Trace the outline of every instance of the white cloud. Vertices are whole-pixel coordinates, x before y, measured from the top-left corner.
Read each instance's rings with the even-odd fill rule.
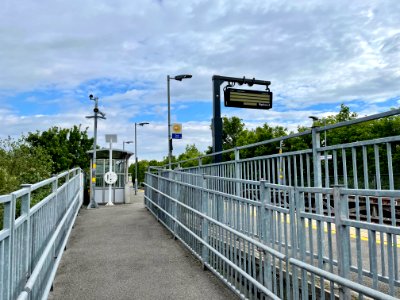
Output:
[[[283,1],[248,0],[244,1],[210,0],[182,1],[134,1],[118,0],[111,2],[102,0],[36,1],[20,4],[7,0],[2,5],[0,17],[0,120],[7,125],[2,131],[3,135],[18,135],[22,132],[46,129],[51,126],[93,125],[84,117],[91,113],[93,103],[86,98],[90,92],[100,97],[100,107],[107,115],[107,120],[99,122],[99,137],[112,130],[120,134],[122,139],[132,139],[132,122],[146,118],[152,125],[139,131],[147,133],[141,142],[143,158],[160,158],[166,155],[166,75],[192,73],[194,78],[180,82],[171,81],[171,98],[174,109],[172,117],[177,120],[194,101],[211,103],[212,91],[211,78],[214,74],[272,80],[271,89],[274,93],[274,109],[268,112],[244,110],[227,111],[239,116],[251,127],[264,122],[280,125],[291,129],[308,122],[307,118],[309,114],[330,115],[333,106],[341,103],[361,105],[353,107],[359,112],[378,112],[391,106],[386,99],[399,97],[398,83],[400,78],[400,20],[397,13],[400,9],[400,2],[396,0],[380,1],[319,1],[315,0]],[[196,143],[203,151],[211,143],[210,120],[184,122],[185,139],[174,142],[177,154],[189,143]],[[33,95],[14,97],[20,93],[46,89],[59,91],[58,96],[43,98]],[[35,105],[31,111],[24,109],[22,105]]]

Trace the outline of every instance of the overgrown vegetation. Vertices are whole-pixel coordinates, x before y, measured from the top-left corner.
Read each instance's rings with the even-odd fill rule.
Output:
[[[89,168],[90,160],[86,152],[90,150],[93,144],[93,139],[89,139],[87,133],[87,128],[83,131],[80,126],[74,126],[70,129],[54,127],[42,132],[30,133],[25,137],[15,140],[9,137],[0,141],[0,195],[8,194],[21,188],[21,184],[32,184],[43,180],[63,171],[76,167],[80,167],[83,169]],[[50,193],[50,187],[46,186],[31,194],[31,207]],[[0,230],[3,225],[3,205],[0,203]],[[20,201],[17,201],[16,211],[18,216],[20,208]]]
[[[326,137],[329,145],[333,145],[353,142],[383,137],[400,135],[400,116],[393,116],[356,125],[329,130]],[[266,123],[254,129],[246,129],[244,124],[240,118],[234,116],[230,118],[223,117],[223,131],[222,135],[223,143],[223,150],[226,150],[292,134],[296,132],[289,132],[286,128],[280,126],[272,127]],[[350,111],[350,108],[342,104],[339,112],[316,121],[315,126],[321,126],[333,124],[354,119],[359,116],[355,113]],[[275,154],[278,152],[279,142],[245,149],[240,151],[240,158],[246,158],[257,156]],[[297,137],[285,141],[284,146],[285,151],[293,151],[307,149],[311,147],[311,135]],[[211,146],[203,153],[194,145],[187,145],[184,153],[172,157],[172,162],[188,160],[212,153]],[[168,164],[168,159],[166,156],[163,160],[159,161],[154,160],[150,161],[143,160],[138,163],[138,182],[144,181],[144,176],[145,172],[149,166],[164,166]],[[393,165],[400,163],[400,145],[393,143]],[[192,160],[181,164],[181,167],[189,167],[198,165],[197,160]],[[226,161],[234,159],[234,153],[223,153],[223,159]],[[387,165],[382,160],[381,165],[381,173],[384,174],[387,169]],[[210,163],[212,159],[211,157],[206,157],[201,161],[205,164]],[[303,132],[311,128],[299,126],[297,132]],[[134,164],[130,166],[129,170],[134,175]],[[373,149],[368,149],[368,157],[373,154]],[[323,146],[324,142],[324,134],[321,134]],[[387,150],[381,148],[382,153]]]
[[[90,163],[90,158],[86,152],[92,149],[93,145],[93,138],[88,138],[87,129],[82,130],[80,125],[78,126],[75,125],[70,129],[54,127],[42,132],[38,131],[35,133],[30,133],[26,139],[27,142],[34,148],[43,148],[50,155],[52,163],[52,173],[58,173],[78,166],[84,169],[88,168]]]

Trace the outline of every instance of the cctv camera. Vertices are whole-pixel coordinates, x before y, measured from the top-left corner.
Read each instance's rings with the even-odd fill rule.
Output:
[[[93,100],[93,96],[94,97],[91,93],[89,96],[90,101],[91,100]]]

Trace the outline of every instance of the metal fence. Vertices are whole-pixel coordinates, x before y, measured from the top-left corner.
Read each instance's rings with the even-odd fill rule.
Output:
[[[82,171],[78,168],[63,173],[38,183],[30,185],[23,185],[23,188],[8,195],[0,196],[0,203],[4,207],[3,228],[0,232],[0,299],[47,299],[51,286],[71,229],[83,200],[83,176]],[[38,203],[32,206],[32,200],[36,197],[42,197]]]
[[[196,158],[197,165],[189,168],[178,168],[187,162],[180,162],[174,170],[153,168],[146,175],[145,204],[149,210],[213,272],[241,297],[252,299],[272,298],[277,299],[342,299],[370,297],[380,299],[394,299],[400,297],[399,263],[400,259],[400,188],[393,161],[398,159],[400,136],[392,136],[322,147],[320,133],[326,130],[366,124],[370,121],[399,114],[399,109],[385,113],[324,127],[315,127],[305,132],[226,151],[220,154],[231,154],[231,159],[217,164],[203,164],[204,157]],[[248,148],[279,144],[279,142],[309,136],[311,148],[292,152],[270,154],[240,159],[240,155]]]

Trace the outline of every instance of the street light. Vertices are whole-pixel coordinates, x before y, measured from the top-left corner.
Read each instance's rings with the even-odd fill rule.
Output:
[[[138,180],[137,181],[138,174],[137,176],[138,170],[138,165],[137,148],[137,125],[142,126],[147,125],[150,123],[148,122],[144,122],[136,123],[135,121],[135,154],[134,152],[135,158],[135,195],[137,195],[137,190]]]
[[[318,121],[322,121],[321,120],[321,119],[315,116],[309,116],[309,119],[310,117],[313,121],[313,128],[314,126],[314,122]],[[326,130],[324,130],[324,147],[328,146],[327,145],[327,139]],[[323,119],[324,120],[322,120],[325,128],[326,125],[326,119]]]
[[[95,115],[91,116],[86,116],[86,118],[94,118],[94,134],[93,151],[91,179],[91,185],[90,192],[91,190],[90,198],[90,202],[86,209],[97,208],[98,208],[98,204],[95,200],[95,196],[96,176],[96,158],[97,136],[97,120],[98,118],[102,119],[106,119],[105,114],[98,109],[98,97],[94,97],[92,94],[88,96],[90,100],[95,101],[95,105],[93,110]]]
[[[170,75],[167,75],[167,86],[168,106],[168,155],[169,169],[171,169],[172,145],[171,129],[170,110],[170,80],[173,79],[178,81],[182,81],[182,79],[188,79],[192,78],[192,75],[186,74],[182,74],[184,75],[179,75],[171,77]]]
[[[124,145],[127,144],[130,144],[134,142],[132,141],[123,141],[123,150],[125,150],[124,146],[125,147]]]

